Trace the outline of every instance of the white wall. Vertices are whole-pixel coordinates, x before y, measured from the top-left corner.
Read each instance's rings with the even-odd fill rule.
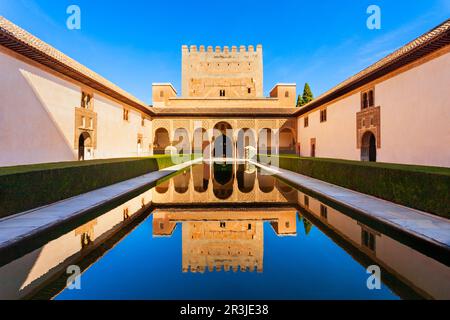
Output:
[[[450,167],[450,53],[448,53],[379,84],[375,87],[376,103],[381,106],[381,125],[382,147],[378,153],[379,160],[383,162],[396,162]]]
[[[448,92],[450,85],[450,53],[438,57],[381,82],[375,84],[375,105],[381,107],[381,148],[377,150],[377,161],[384,162],[450,167],[450,97]],[[360,151],[357,147],[356,115],[360,110],[360,93],[359,91],[327,106],[328,118],[327,122],[320,124],[320,110],[309,113],[309,128],[304,128],[303,116],[298,118],[299,123],[298,130],[302,156],[310,156],[310,144],[311,138],[316,138],[316,157],[337,158],[352,160],[360,160]]]
[[[356,114],[360,109],[359,94],[355,94],[328,106],[327,111],[327,117],[328,121],[320,123],[320,111],[316,111],[309,114],[309,127],[304,128],[304,117],[299,117],[298,129],[299,135],[299,140],[301,144],[301,156],[309,157],[311,154],[311,139],[316,138],[316,157],[329,158],[342,158],[352,160],[360,160],[360,151],[356,149]]]
[[[0,166],[8,166],[48,162],[67,161],[77,160],[78,150],[75,144],[75,108],[80,106],[81,96],[81,88],[80,84],[66,80],[35,66],[18,59],[5,49],[0,49]],[[141,127],[141,113],[136,110],[130,108],[129,123],[123,120],[123,105],[98,93],[94,93],[94,111],[98,113],[97,136],[97,148],[94,152],[94,158],[134,157],[138,155],[137,148],[138,132],[144,136],[142,156],[149,155],[149,149],[151,130],[151,121],[145,120],[145,127]]]
[[[150,137],[151,131],[151,121],[146,120],[143,128],[141,124],[141,113],[132,109],[129,112],[129,121],[123,121],[123,105],[114,102],[99,95],[94,95],[94,109],[97,113],[98,117],[97,136],[97,149],[95,152],[95,158],[133,157],[137,157],[138,153],[137,142],[138,134],[142,134],[144,138],[142,148],[143,152],[140,156],[149,155],[150,145],[151,141]]]

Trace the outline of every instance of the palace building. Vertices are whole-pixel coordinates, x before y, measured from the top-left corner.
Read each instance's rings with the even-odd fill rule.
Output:
[[[8,166],[49,162],[146,156],[177,151],[192,153],[202,153],[206,156],[240,159],[259,153],[297,154],[302,156],[399,163],[450,167],[450,157],[450,101],[447,91],[450,84],[450,19],[323,94],[302,108],[296,108],[297,95],[296,84],[276,83],[268,96],[264,97],[263,66],[263,46],[224,47],[182,46],[182,86],[180,95],[170,83],[154,83],[152,89],[153,105],[149,106],[112,83],[4,18],[0,16],[0,149],[0,166]]]

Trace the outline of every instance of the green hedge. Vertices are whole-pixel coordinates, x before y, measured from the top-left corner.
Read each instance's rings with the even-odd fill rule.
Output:
[[[403,205],[448,218],[450,218],[450,168],[431,167],[395,164],[352,161],[329,159],[307,158],[301,158],[293,156],[279,156],[280,167],[289,170],[337,185]]]
[[[170,156],[154,156],[156,157],[98,160],[79,162],[64,162],[0,168],[0,218],[8,216],[75,196],[116,183],[168,167],[173,164]]]

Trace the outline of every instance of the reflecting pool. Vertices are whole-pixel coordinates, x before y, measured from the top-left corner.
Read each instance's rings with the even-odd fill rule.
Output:
[[[357,215],[298,188],[294,188],[246,163],[229,164],[205,163],[188,169],[159,182],[157,186],[127,200],[109,205],[103,210],[27,246],[20,255],[0,261],[0,298],[7,299],[25,298],[66,300],[71,299],[331,299],[450,299],[450,269],[440,257],[427,255],[413,243],[380,228],[374,223],[359,220]],[[368,289],[369,274],[366,269],[374,264],[381,268],[381,288],[373,290]],[[74,288],[66,288],[68,266],[78,266],[83,273]]]

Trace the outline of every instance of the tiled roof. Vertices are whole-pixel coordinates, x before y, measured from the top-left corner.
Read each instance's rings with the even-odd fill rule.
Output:
[[[94,88],[122,102],[137,108],[144,112],[151,114],[152,112],[146,104],[98,74],[81,64],[29,33],[22,29],[5,18],[0,15],[0,44],[8,48],[51,68],[71,78]]]
[[[346,80],[320,96],[297,111],[296,115],[304,114],[353,90],[359,87],[418,59],[430,53],[446,46],[450,43],[450,18],[440,25],[409,43],[355,75]]]
[[[151,115],[155,114],[167,116],[181,115],[182,111],[195,115],[243,115],[249,113],[249,109],[218,110],[213,108],[196,109],[186,108],[149,108],[146,104],[96,73],[22,29],[0,15],[0,44],[18,53],[97,90],[118,100]],[[411,42],[379,61],[333,88],[306,105],[299,109],[283,108],[265,108],[258,111],[252,110],[250,112],[256,116],[269,115],[276,115],[285,116],[289,114],[297,116],[306,113],[356,89],[380,77],[406,65],[449,44],[450,40],[450,18],[439,26]]]

